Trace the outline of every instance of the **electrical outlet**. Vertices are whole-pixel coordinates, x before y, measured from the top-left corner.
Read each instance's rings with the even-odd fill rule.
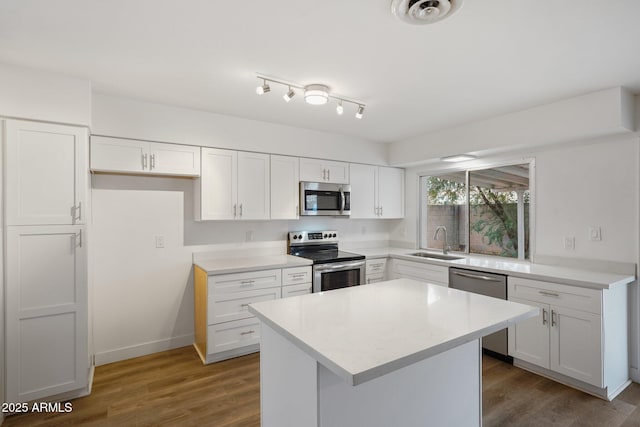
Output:
[[[247,242],[250,242],[254,240],[254,234],[252,230],[246,232],[246,236],[245,237]]]
[[[601,235],[601,228],[599,227],[589,227],[589,240],[592,241],[600,241],[602,240]]]
[[[158,248],[164,248],[165,246],[165,236],[163,235],[156,235],[155,238],[155,247]]]
[[[565,250],[575,250],[575,237],[571,236],[567,236],[565,237],[564,238],[564,246]]]

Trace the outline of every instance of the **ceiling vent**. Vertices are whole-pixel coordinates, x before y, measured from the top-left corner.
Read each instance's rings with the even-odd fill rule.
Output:
[[[453,14],[462,6],[463,0],[392,0],[392,13],[400,19],[410,24],[418,25],[431,24],[440,21]]]

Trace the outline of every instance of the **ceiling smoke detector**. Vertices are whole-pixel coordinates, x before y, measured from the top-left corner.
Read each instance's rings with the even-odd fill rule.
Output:
[[[410,24],[419,25],[429,24],[437,22],[453,14],[462,7],[463,0],[392,0],[392,13],[400,19]]]

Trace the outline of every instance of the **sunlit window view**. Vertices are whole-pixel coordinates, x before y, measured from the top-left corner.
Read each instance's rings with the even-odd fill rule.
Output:
[[[422,177],[422,244],[423,248],[440,250],[445,249],[462,252],[525,259],[529,258],[529,209],[531,195],[529,185],[529,164],[519,164],[466,172],[462,171],[440,175]]]

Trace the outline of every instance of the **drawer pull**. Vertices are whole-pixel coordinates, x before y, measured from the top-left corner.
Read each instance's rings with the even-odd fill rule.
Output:
[[[252,280],[247,280],[245,281],[241,281],[241,285],[244,286],[251,285],[255,282]]]
[[[240,305],[242,306],[240,307],[245,308],[249,306],[249,305],[248,303],[244,303]]]
[[[300,279],[305,277],[307,275],[305,274],[295,274],[291,275],[291,278],[296,279]]]
[[[561,296],[557,293],[550,292],[544,291],[539,291],[540,294],[546,296],[558,297]]]
[[[556,314],[557,313],[553,310],[551,310],[551,325],[552,327],[557,325]]]
[[[253,330],[248,330],[250,331],[241,332],[240,335],[249,335],[255,333],[255,331]]]
[[[543,309],[542,312],[542,324],[545,325],[547,324],[547,313],[546,309]]]

